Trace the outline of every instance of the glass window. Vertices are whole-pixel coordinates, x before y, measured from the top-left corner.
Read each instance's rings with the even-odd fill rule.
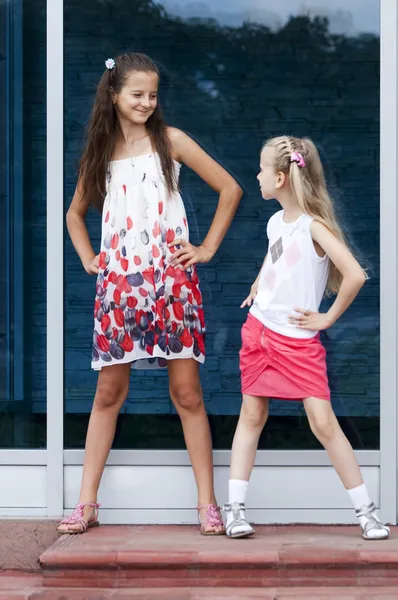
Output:
[[[0,83],[0,281],[2,300],[0,304],[0,448],[40,448],[46,445],[46,163],[46,116],[45,99],[46,79],[45,62],[46,22],[45,1],[17,0],[0,3]]]
[[[311,136],[321,149],[327,175],[349,233],[372,276],[353,305],[339,323],[322,336],[328,353],[328,364],[335,411],[355,449],[379,448],[379,50],[379,6],[377,1],[337,0],[332,3],[320,0],[316,4],[295,0],[284,2],[241,0],[218,2],[186,0],[140,1],[120,1],[116,10],[106,3],[95,0],[78,3],[65,0],[66,197],[69,204],[76,181],[76,166],[96,84],[102,72],[105,59],[122,51],[140,49],[161,63],[165,74],[162,97],[169,123],[186,131],[237,177],[246,192],[235,219],[214,261],[199,269],[208,328],[206,362],[202,370],[204,395],[211,422],[215,449],[230,448],[241,404],[238,362],[240,331],[246,313],[239,308],[260,268],[266,249],[265,231],[268,218],[278,209],[276,203],[263,204],[256,179],[261,145],[267,137],[287,133],[299,136]],[[66,242],[66,371],[65,438],[67,447],[83,447],[97,377],[90,369],[94,283],[84,272],[68,238]],[[131,390],[120,417],[115,448],[184,448],[180,423],[168,395],[166,373],[132,373]],[[320,448],[310,431],[301,403],[275,402],[271,403],[271,416],[260,442],[260,448],[297,449]],[[211,222],[217,200],[215,194],[188,169],[182,169],[182,188],[194,244],[202,240]],[[95,247],[99,249],[99,217],[92,212],[88,222]]]

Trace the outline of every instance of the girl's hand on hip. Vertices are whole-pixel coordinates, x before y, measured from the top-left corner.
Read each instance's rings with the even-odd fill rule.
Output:
[[[257,294],[258,290],[258,282],[254,282],[251,288],[250,292],[248,296],[241,305],[240,308],[244,308],[246,306],[250,307],[252,304]]]
[[[325,313],[321,313],[303,309],[299,308],[294,309],[297,313],[301,313],[298,315],[289,315],[289,323],[297,326],[298,328],[303,329],[317,331],[325,330],[331,327],[333,323],[331,321],[330,317]]]
[[[206,263],[210,261],[213,256],[211,252],[202,246],[195,246],[184,240],[178,239],[169,244],[168,247],[181,246],[181,248],[176,251],[170,259],[170,263],[172,266],[181,265],[184,270],[188,269],[191,266],[198,263]]]
[[[82,264],[85,270],[89,275],[93,275],[98,274],[99,270],[99,254],[92,259],[93,260],[87,261],[88,262]]]

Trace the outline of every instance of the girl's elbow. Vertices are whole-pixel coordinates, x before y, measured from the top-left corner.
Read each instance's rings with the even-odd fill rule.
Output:
[[[84,222],[84,220],[79,214],[74,211],[70,209],[69,209],[66,214],[66,225],[69,232],[73,229],[74,225],[80,220]]]
[[[71,212],[72,211],[68,210],[65,217],[67,228],[69,229],[70,224],[72,217]]]
[[[69,209],[66,214],[66,218],[65,216],[67,228],[69,230],[71,226],[72,226],[75,219],[76,214],[75,216],[74,212]]]
[[[367,279],[366,273],[362,270],[356,274],[355,277],[355,285],[360,289],[363,287]]]
[[[363,270],[359,270],[354,272],[349,272],[343,275],[343,280],[347,286],[358,293],[365,283],[367,278],[366,274]]]
[[[236,198],[240,201],[243,195],[243,191],[240,185],[235,181],[231,184],[231,191]]]

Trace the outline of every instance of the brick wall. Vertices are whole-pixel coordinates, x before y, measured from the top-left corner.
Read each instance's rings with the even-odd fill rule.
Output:
[[[6,216],[7,172],[6,157],[7,155],[7,139],[6,135],[7,119],[7,95],[5,83],[7,76],[7,67],[6,60],[0,60],[0,80],[1,84],[0,91],[0,199],[0,222],[6,224]],[[5,399],[7,391],[7,376],[6,372],[7,364],[7,304],[5,300],[0,303],[0,398]],[[0,229],[1,233],[0,238],[0,288],[5,296],[7,285],[7,267],[6,263],[7,259],[7,238],[4,225]],[[6,4],[0,4],[0,56],[6,56],[7,46],[6,23]]]
[[[24,258],[25,270],[23,280],[23,291],[25,299],[24,333],[25,347],[25,391],[27,404],[24,412],[28,413],[30,400],[33,404],[33,411],[45,409],[46,394],[46,206],[46,0],[23,0],[23,78],[24,88],[23,123],[24,130],[23,141],[23,175],[24,197],[24,231]],[[57,198],[52,201],[61,202],[63,198]]]
[[[46,109],[45,101],[46,87],[46,57],[45,0],[30,1],[26,0],[21,3],[22,24],[15,24],[17,30],[22,27],[23,44],[20,50],[22,56],[10,57],[12,34],[12,12],[5,2],[0,6],[1,12],[0,80],[1,92],[0,142],[1,146],[0,159],[0,239],[0,284],[4,300],[0,304],[0,353],[1,369],[8,365],[9,357],[4,355],[6,327],[6,280],[13,268],[11,261],[7,271],[7,262],[13,259],[11,246],[12,238],[12,223],[9,228],[6,217],[8,186],[18,176],[23,177],[23,209],[17,216],[22,222],[25,272],[20,277],[20,293],[24,299],[24,353],[27,397],[45,404],[45,360],[46,240]],[[23,80],[23,98],[14,98],[13,94],[18,92],[8,89],[7,68],[16,69],[23,63],[23,73],[17,72],[16,77]],[[17,129],[21,122],[24,129],[17,131],[18,140],[13,135],[13,126]],[[23,146],[22,164],[18,158],[21,143]],[[15,6],[15,14],[19,14],[19,7]],[[18,99],[18,108],[12,103]],[[22,114],[18,111],[21,100]],[[11,165],[6,161],[15,159]],[[1,377],[1,386],[6,382]],[[15,323],[15,327],[20,327],[21,323]],[[9,104],[7,114],[7,100]]]
[[[372,268],[372,276],[352,308],[325,337],[334,405],[338,414],[358,416],[379,414],[379,189],[378,185],[379,121],[379,40],[370,36],[355,39],[331,38],[323,24],[298,17],[276,34],[259,25],[227,30],[213,23],[195,21],[184,23],[172,18],[146,0],[120,0],[116,3],[93,0],[65,0],[65,209],[69,205],[76,179],[76,168],[84,128],[96,84],[102,72],[105,59],[126,50],[144,51],[163,64],[168,73],[163,98],[169,122],[192,135],[239,180],[246,191],[237,215],[218,254],[211,264],[200,268],[208,326],[207,361],[202,371],[205,397],[209,411],[214,414],[236,414],[240,405],[238,362],[240,328],[246,314],[239,307],[258,271],[265,253],[265,229],[267,220],[278,207],[275,203],[265,204],[260,197],[256,180],[261,142],[268,136],[285,133],[311,136],[321,146],[329,179],[338,197],[350,234]],[[90,369],[94,283],[83,271],[70,243],[66,238],[65,250],[66,411],[86,412],[90,411],[96,376]],[[203,238],[209,226],[217,201],[215,194],[192,173],[183,168],[182,185],[194,242]],[[171,411],[165,374],[134,374],[129,398],[124,408],[125,412],[166,413]],[[272,407],[274,414],[295,414],[301,408],[288,403],[280,403]],[[89,218],[89,226],[96,248],[99,243],[99,218],[93,214]],[[44,380],[37,376],[37,384],[44,385]],[[38,318],[38,327],[42,330],[43,322]]]

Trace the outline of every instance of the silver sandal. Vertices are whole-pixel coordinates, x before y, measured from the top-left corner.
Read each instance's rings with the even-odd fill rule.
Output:
[[[223,510],[226,513],[232,512],[233,519],[226,527],[226,535],[231,538],[237,539],[238,538],[244,538],[252,536],[255,532],[254,528],[249,524],[245,517],[246,508],[244,503],[233,502],[235,503],[228,503],[224,505]]]
[[[389,537],[390,531],[389,527],[383,524],[375,513],[377,508],[373,502],[367,506],[365,505],[355,511],[357,517],[364,517],[368,520],[363,527],[360,523],[362,531],[362,537],[366,540],[375,540],[388,539]],[[384,531],[384,535],[379,537],[373,537],[368,535],[371,530]]]

